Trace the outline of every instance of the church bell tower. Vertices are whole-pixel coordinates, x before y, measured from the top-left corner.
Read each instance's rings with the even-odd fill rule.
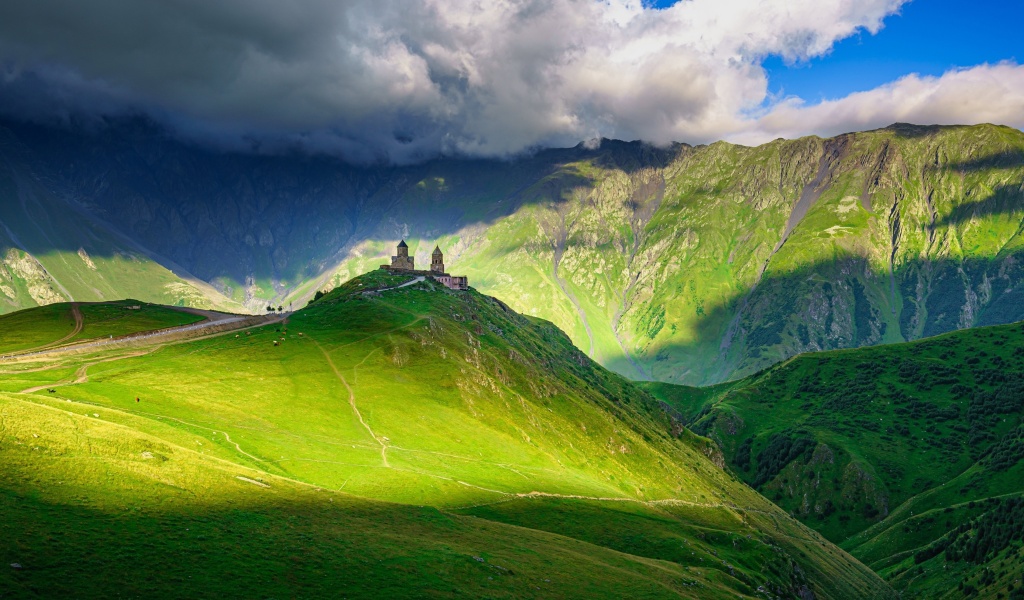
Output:
[[[436,246],[432,254],[432,257],[430,270],[435,273],[444,273],[445,271],[443,260],[443,254],[439,247],[440,246]]]

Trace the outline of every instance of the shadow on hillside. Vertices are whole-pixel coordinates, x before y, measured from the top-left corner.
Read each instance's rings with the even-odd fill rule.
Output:
[[[936,125],[919,125],[907,123],[893,123],[893,124],[875,131],[886,131],[891,132],[899,137],[909,139],[923,138],[940,133],[945,130],[954,129],[958,126]]]
[[[689,385],[707,385],[743,377],[801,353],[863,346],[929,337],[961,328],[966,318],[968,326],[1002,324],[1024,320],[1024,248],[998,259],[920,260],[901,266],[890,281],[889,272],[872,272],[864,258],[850,256],[833,261],[820,261],[786,274],[767,272],[757,288],[739,293],[707,306],[695,329],[679,333],[691,337],[691,343],[653,341],[640,363],[649,379]],[[636,371],[624,357],[604,366],[633,379]],[[683,327],[666,314],[664,328]],[[658,296],[650,302],[655,311],[659,305]]]
[[[320,504],[287,496],[279,498],[273,490],[239,496],[221,506],[206,506],[200,501],[171,508],[140,508],[127,496],[134,508],[116,515],[73,504],[54,504],[0,490],[0,514],[15,527],[7,532],[0,586],[17,597],[108,597],[112,591],[138,597],[254,598],[293,597],[414,598],[431,597],[436,589],[479,589],[481,579],[518,576],[504,585],[526,591],[526,583],[546,578],[538,559],[568,566],[559,554],[572,551],[573,542],[540,533],[479,520],[455,519],[432,508],[398,505],[324,494]],[[594,561],[607,560],[612,553],[604,550]],[[576,575],[595,575],[584,567]],[[487,565],[473,558],[487,556]],[[19,564],[14,571],[7,564]]]
[[[712,572],[717,584],[743,589],[750,574],[786,585],[795,560],[813,587],[826,595],[868,587],[885,591],[882,580],[851,559],[811,537],[790,535],[800,529],[782,513],[746,512],[723,506],[664,506],[648,511],[641,505],[544,498],[515,500],[508,505],[456,512],[363,499],[310,488],[300,493],[289,483],[272,480],[269,488],[244,489],[227,477],[230,493],[219,489],[187,500],[190,491],[167,484],[140,502],[138,489],[79,492],[74,502],[47,501],[45,495],[0,488],[0,512],[7,526],[0,586],[17,597],[108,597],[113,589],[124,595],[148,597],[336,597],[341,590],[348,598],[433,598],[441,588],[459,597],[478,597],[498,586],[513,597],[532,597],[541,584],[553,597],[632,597],[664,594],[663,566],[651,565],[651,559]],[[750,531],[759,532],[758,540],[747,543]]]
[[[1014,149],[979,157],[970,160],[951,163],[942,165],[942,169],[965,172],[972,172],[996,169],[1002,170],[1019,168],[1024,167],[1024,150]]]
[[[1024,213],[1024,181],[1019,186],[1005,185],[997,187],[991,195],[983,199],[960,204],[947,214],[940,217],[935,223],[936,227],[959,225],[976,218],[982,218],[997,215],[1011,215]],[[1024,166],[1023,161],[1020,166]]]

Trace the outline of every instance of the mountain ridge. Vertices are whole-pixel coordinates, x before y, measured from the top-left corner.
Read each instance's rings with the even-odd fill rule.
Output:
[[[802,351],[909,340],[975,324],[1009,322],[1020,318],[1020,226],[1024,219],[1024,133],[1003,126],[893,126],[869,132],[775,141],[753,148],[723,143],[660,149],[635,142],[602,141],[600,147],[547,150],[513,161],[440,160],[407,167],[350,168],[325,159],[218,154],[186,147],[148,132],[89,138],[7,123],[12,138],[43,178],[42,191],[63,202],[71,198],[155,252],[216,289],[194,295],[256,311],[270,303],[301,305],[315,293],[377,266],[398,239],[405,238],[420,262],[440,243],[450,266],[470,275],[472,285],[507,300],[517,310],[552,320],[603,365],[634,378],[703,384],[737,378]],[[77,248],[60,249],[70,259]]]

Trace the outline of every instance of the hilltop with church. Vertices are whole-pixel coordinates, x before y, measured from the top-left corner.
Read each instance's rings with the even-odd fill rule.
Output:
[[[381,269],[397,273],[403,273],[426,276],[430,277],[449,288],[455,290],[468,290],[468,278],[464,276],[455,276],[448,274],[445,270],[442,251],[436,246],[431,257],[430,270],[416,270],[414,256],[410,256],[408,246],[403,239],[397,246],[396,255],[391,257],[391,265],[381,265]]]

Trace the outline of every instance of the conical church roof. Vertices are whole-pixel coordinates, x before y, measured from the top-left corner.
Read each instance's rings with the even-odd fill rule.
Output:
[[[442,252],[439,247],[440,246],[436,246],[432,254],[435,255],[441,255],[442,253]]]
[[[408,246],[404,240],[403,238],[398,245],[399,248],[405,247],[406,249]]]

